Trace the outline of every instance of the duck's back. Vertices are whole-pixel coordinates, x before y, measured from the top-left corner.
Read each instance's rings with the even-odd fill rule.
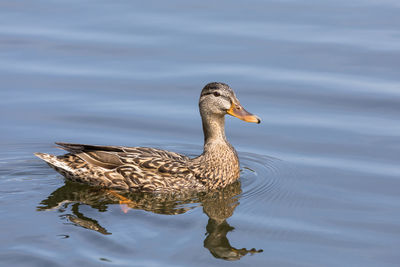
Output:
[[[55,156],[42,153],[36,153],[36,155],[44,160],[54,169],[70,180],[97,186],[118,189],[138,191],[177,191],[183,189],[205,190],[204,185],[196,178],[194,173],[189,169],[190,159],[183,155],[177,153],[159,149],[144,147],[99,146],[76,144],[56,143],[62,148],[71,153],[60,156]]]

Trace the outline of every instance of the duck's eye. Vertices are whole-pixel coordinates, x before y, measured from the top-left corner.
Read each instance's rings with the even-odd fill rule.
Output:
[[[218,92],[214,92],[214,94],[213,92],[214,96],[219,97],[221,94]]]

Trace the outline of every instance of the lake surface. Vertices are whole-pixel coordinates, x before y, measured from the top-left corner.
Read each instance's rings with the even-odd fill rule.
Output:
[[[105,1],[5,1],[0,6],[0,266],[371,266],[400,266],[400,3],[392,0],[320,1]],[[194,156],[201,153],[203,138],[197,104],[201,88],[210,81],[226,82],[233,88],[245,108],[261,117],[261,125],[249,124],[232,117],[227,118],[226,135],[238,151],[242,170],[240,181],[218,192],[176,198],[146,194],[127,194],[128,203],[120,205],[115,195],[83,185],[67,183],[41,160],[33,156],[34,152],[63,153],[54,147],[54,141],[109,145],[152,146]]]

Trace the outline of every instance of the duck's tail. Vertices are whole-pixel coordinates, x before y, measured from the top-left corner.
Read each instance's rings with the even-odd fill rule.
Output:
[[[34,155],[45,161],[52,168],[62,175],[68,180],[89,184],[90,185],[104,187],[120,189],[129,189],[128,184],[124,180],[124,178],[121,174],[112,172],[105,169],[101,167],[93,166],[89,166],[89,164],[77,156],[73,154],[67,154],[59,156],[56,156],[44,153],[34,153]],[[107,170],[108,172],[106,175]]]
[[[47,164],[58,172],[59,172],[64,175],[68,174],[70,175],[74,175],[74,169],[73,169],[69,166],[65,160],[61,159],[56,156],[44,153],[34,153],[34,155],[45,161]]]

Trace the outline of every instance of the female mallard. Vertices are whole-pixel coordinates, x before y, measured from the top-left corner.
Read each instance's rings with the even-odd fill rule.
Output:
[[[196,190],[201,191],[220,188],[232,183],[238,179],[240,173],[238,156],[235,150],[225,137],[224,118],[226,113],[248,122],[260,123],[260,119],[243,108],[230,87],[226,84],[214,82],[206,85],[201,92],[199,103],[199,107],[202,120],[204,136],[204,152],[199,156],[192,159],[180,154],[159,149],[144,147],[101,146],[63,143],[55,143],[61,148],[70,153],[60,156],[56,156],[43,153],[35,153],[35,155],[47,162],[50,166],[70,180],[90,184],[90,185],[123,190],[159,192],[185,190]]]

